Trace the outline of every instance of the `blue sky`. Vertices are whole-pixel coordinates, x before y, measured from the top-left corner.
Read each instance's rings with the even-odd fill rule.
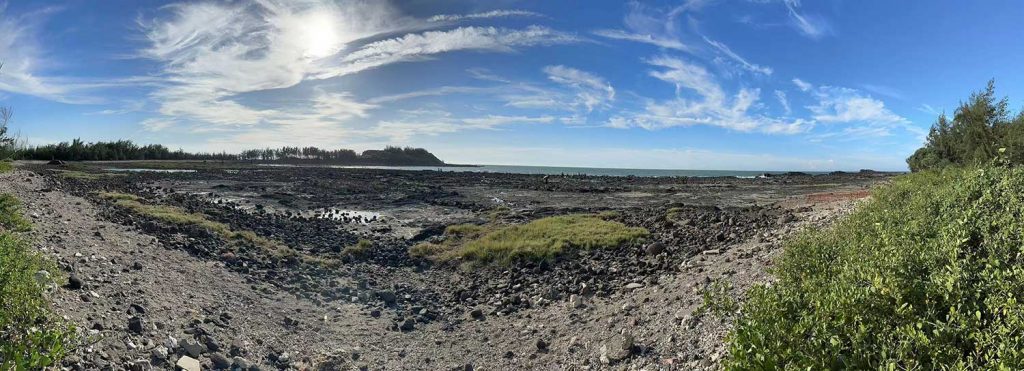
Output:
[[[393,144],[425,147],[449,162],[464,163],[614,167],[763,170],[906,169],[904,159],[918,147],[938,112],[951,112],[960,101],[995,77],[999,94],[1011,96],[1012,107],[1020,107],[1024,46],[1016,38],[1024,8],[1012,1],[950,2],[749,0],[659,1],[349,1],[339,0],[186,2],[73,0],[65,2],[12,1],[0,6],[0,103],[16,110],[12,127],[32,144],[79,138],[89,141],[123,138],[197,151],[236,151],[253,147],[304,145],[362,150]]]

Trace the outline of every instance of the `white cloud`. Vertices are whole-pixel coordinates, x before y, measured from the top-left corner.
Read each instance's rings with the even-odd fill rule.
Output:
[[[465,50],[511,52],[520,47],[561,44],[582,41],[573,35],[538,26],[515,29],[487,27],[461,27],[449,30],[406,33],[359,46],[358,42],[374,36],[387,35],[419,27],[422,22],[402,15],[384,1],[284,1],[269,0],[256,2],[175,4],[164,8],[170,15],[156,19],[140,21],[150,45],[140,54],[163,64],[163,77],[169,83],[150,93],[164,119],[159,125],[149,125],[150,130],[164,130],[175,124],[203,124],[263,132],[249,136],[255,140],[279,129],[267,125],[287,126],[291,129],[333,127],[337,135],[344,135],[339,125],[352,118],[364,118],[381,104],[422,96],[456,93],[458,89],[451,88],[394,95],[361,102],[347,93],[318,91],[311,99],[294,101],[285,106],[244,104],[240,96],[246,93],[293,87],[303,82],[351,74],[394,63],[414,61],[453,51]],[[463,16],[472,19],[526,14],[500,11]]]
[[[870,84],[861,84],[860,87],[867,91],[884,96],[897,99],[904,100],[906,99],[906,94],[900,90],[892,87],[880,85]]]
[[[615,99],[615,89],[602,78],[580,70],[560,65],[554,66],[546,66],[543,70],[551,81],[568,86],[576,90],[576,101],[575,105],[580,105],[585,106],[587,111],[591,111],[596,107],[606,106]]]
[[[800,13],[799,9],[801,5],[800,0],[784,0],[785,5],[795,28],[806,36],[815,39],[819,39],[827,35],[831,32],[831,26],[825,19],[819,16]]]
[[[884,102],[865,94],[858,90],[849,88],[826,86],[816,86],[799,80],[803,84],[802,89],[807,92],[816,100],[816,104],[805,107],[812,113],[813,120],[822,124],[841,125],[841,129],[833,130],[815,134],[810,137],[814,142],[829,139],[844,141],[892,136],[895,129],[901,129],[916,136],[922,136],[922,130],[914,125],[911,121],[893,112],[885,106]]]
[[[707,2],[703,0],[690,0],[671,8],[653,8],[636,1],[627,2],[629,9],[622,20],[626,30],[616,29],[604,29],[593,31],[594,34],[605,38],[643,43],[657,46],[661,48],[687,52],[691,51],[689,47],[682,42],[677,24],[677,18],[688,12],[696,12]]]
[[[424,97],[439,96],[458,94],[480,94],[494,91],[494,89],[484,87],[464,86],[443,86],[438,88],[421,90],[372,98],[367,101],[368,103],[375,104],[389,103],[399,101]]]
[[[542,116],[538,117],[520,116],[489,115],[484,117],[464,118],[455,118],[450,113],[442,111],[413,111],[406,114],[404,118],[397,120],[385,120],[361,134],[374,137],[384,137],[394,141],[408,141],[412,136],[425,135],[435,135],[451,133],[467,130],[495,130],[502,126],[517,124],[546,124],[554,122],[555,118],[551,116]]]
[[[762,66],[748,62],[748,61],[734,52],[727,46],[720,42],[705,37],[702,38],[710,45],[729,58],[740,65],[745,70],[756,73],[766,75],[770,75],[774,72],[770,67]]]
[[[18,94],[28,95],[65,103],[78,104],[98,103],[102,100],[82,94],[87,90],[103,87],[114,83],[101,84],[75,79],[48,75],[42,68],[52,63],[45,54],[42,46],[36,38],[44,21],[52,14],[60,10],[54,6],[19,15],[11,14],[6,8],[6,4],[0,2],[0,56],[0,90]]]
[[[234,96],[243,93],[294,86],[323,69],[325,58],[342,50],[351,42],[373,35],[400,29],[402,17],[383,2],[284,2],[264,1],[256,3],[197,3],[177,4],[165,8],[171,15],[161,19],[139,21],[150,44],[140,55],[163,63],[163,74],[170,85],[156,90],[149,96],[159,104],[158,112],[166,117],[217,125],[252,126],[268,122],[277,122],[293,113],[271,108],[256,108],[239,103]],[[323,106],[315,101],[310,101],[311,110]],[[300,105],[286,110],[303,110]],[[359,108],[352,105],[344,105],[348,108]]]
[[[705,68],[673,57],[657,57],[647,62],[662,69],[650,71],[650,76],[676,85],[677,95],[685,91],[693,91],[700,99],[688,99],[681,97],[661,102],[650,100],[645,104],[644,111],[626,117],[620,116],[612,117],[609,121],[608,126],[621,128],[634,126],[652,129],[680,126],[703,125],[716,126],[743,132],[751,132],[755,131],[774,134],[791,134],[803,132],[814,126],[812,121],[803,119],[789,120],[771,117],[753,112],[759,99],[760,90],[744,88],[730,97]]]
[[[598,30],[591,32],[595,35],[606,38],[620,40],[642,43],[653,45],[661,48],[682,51],[690,51],[688,47],[676,39],[666,38],[649,34],[642,34],[629,32],[621,30],[607,29],[603,30]]]
[[[453,22],[465,20],[470,20],[494,18],[507,17],[542,17],[543,15],[535,12],[520,10],[495,10],[486,12],[466,14],[450,14],[436,15],[429,18],[428,21],[433,22]]]
[[[813,94],[818,98],[818,104],[806,107],[814,114],[814,120],[825,123],[852,123],[856,122],[877,123],[909,123],[909,120],[897,115],[886,108],[884,102],[862,94],[857,90],[846,88],[823,86],[817,88]]]
[[[798,78],[794,78],[792,81],[800,90],[806,92],[810,90],[813,86],[811,84],[804,81]]]
[[[120,115],[130,113],[143,111],[146,102],[142,100],[132,100],[124,103],[120,108],[114,109],[106,109],[94,112],[86,113],[86,115]]]
[[[775,90],[774,93],[779,103],[783,108],[786,115],[788,115],[792,113],[791,107],[788,100],[787,96],[785,92],[780,90]]]
[[[921,112],[922,112],[936,116],[942,115],[944,113],[943,112],[939,110],[928,104],[922,104],[916,109]]]
[[[325,78],[349,74],[388,64],[415,60],[441,53],[464,50],[478,50],[498,52],[512,52],[517,47],[575,43],[583,40],[574,35],[535,25],[522,29],[513,29],[489,27],[461,27],[446,31],[429,31],[418,34],[409,34],[399,37],[370,43],[347,55],[342,60],[342,65],[319,74],[316,78]]]

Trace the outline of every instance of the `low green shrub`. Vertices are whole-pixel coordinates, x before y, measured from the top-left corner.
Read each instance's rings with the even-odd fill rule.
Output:
[[[6,173],[14,170],[14,166],[12,162],[8,161],[4,160],[6,161],[0,161],[0,173]]]
[[[739,303],[729,294],[732,290],[732,286],[726,281],[720,279],[714,281],[699,291],[702,298],[702,303],[695,311],[697,315],[708,313],[721,317],[728,317],[733,315],[739,308]]]
[[[29,223],[21,218],[17,200],[8,194],[0,195],[0,224],[5,229],[0,234],[0,370],[42,369],[57,364],[64,355],[73,337],[73,330],[51,313],[45,294],[46,286],[53,284],[51,278],[59,274],[53,265],[34,251],[30,243],[15,235],[13,231],[27,230]]]
[[[28,231],[31,227],[31,223],[22,216],[20,203],[18,199],[12,195],[8,194],[0,194],[0,232],[5,231],[10,231],[21,232]]]
[[[774,270],[778,283],[752,288],[729,340],[726,369],[740,370],[759,369],[877,369],[898,370],[959,369],[1024,369],[1024,228],[1024,169],[992,167],[925,172],[902,176],[874,191],[872,200],[829,229],[807,232],[788,243]]]

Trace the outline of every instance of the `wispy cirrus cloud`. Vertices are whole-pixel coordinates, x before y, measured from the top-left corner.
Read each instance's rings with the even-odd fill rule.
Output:
[[[63,10],[59,7],[46,7],[23,14],[11,14],[7,9],[6,3],[0,3],[0,79],[0,91],[37,97],[62,103],[77,104],[90,104],[104,101],[88,94],[90,90],[123,85],[127,81],[112,81],[100,82],[95,80],[70,77],[51,74],[44,70],[47,65],[53,64],[38,39],[43,22],[55,13]]]
[[[941,110],[937,109],[931,105],[922,103],[921,105],[916,108],[918,111],[937,116],[944,114],[945,113]]]
[[[331,137],[339,137],[356,129],[345,127],[346,120],[365,118],[382,104],[418,97],[468,92],[470,88],[444,88],[433,91],[411,92],[361,101],[346,92],[318,90],[307,100],[293,100],[288,106],[258,105],[241,100],[241,96],[248,93],[293,87],[301,83],[349,75],[395,63],[414,62],[457,51],[513,52],[524,47],[573,43],[583,41],[578,36],[540,26],[531,26],[517,29],[489,27],[461,27],[445,30],[413,31],[428,23],[405,16],[385,2],[346,1],[336,2],[310,0],[294,2],[268,0],[256,2],[217,3],[183,3],[165,7],[167,16],[140,22],[150,43],[140,54],[163,64],[162,75],[169,84],[150,92],[150,98],[157,103],[160,116],[146,127],[160,131],[175,126],[196,127],[194,123],[251,131],[249,138],[261,137],[256,132],[281,133],[281,129],[319,128],[332,131]],[[434,19],[440,21],[529,15],[516,11],[497,11],[459,16],[446,16]],[[362,40],[389,35],[368,44]]]
[[[742,132],[758,132],[774,134],[791,134],[804,132],[813,126],[813,121],[802,119],[789,120],[767,116],[756,112],[756,104],[759,100],[760,90],[744,88],[732,95],[727,94],[711,73],[703,67],[677,58],[662,56],[648,60],[649,64],[658,68],[649,72],[652,77],[676,85],[677,98],[664,101],[649,100],[642,111],[628,116],[620,115],[612,117],[609,122],[609,126],[618,128],[637,127],[656,129],[679,126],[705,125],[721,127]],[[681,95],[684,91],[696,94],[696,98],[686,98]]]
[[[542,70],[547,74],[548,79],[556,83],[570,87],[576,91],[576,97],[575,106],[585,106],[587,113],[597,107],[607,107],[611,101],[615,100],[615,90],[605,79],[584,71],[560,65],[548,66]]]
[[[628,41],[642,43],[656,46],[661,48],[682,51],[690,51],[688,47],[678,40],[650,34],[643,34],[614,29],[603,29],[591,32],[598,36],[611,39]]]
[[[813,87],[813,85],[799,78],[795,78],[791,80],[798,89],[805,92],[810,91]]]
[[[823,17],[816,15],[808,14],[801,12],[801,0],[783,0],[794,27],[802,34],[813,39],[820,39],[828,35],[832,32],[831,24]]]
[[[496,130],[503,126],[518,124],[548,124],[556,121],[555,117],[546,115],[537,117],[527,116],[491,115],[480,117],[459,118],[446,111],[415,110],[417,111],[406,111],[404,117],[396,120],[385,120],[362,134],[374,137],[380,137],[396,141],[405,141],[415,136],[424,135],[430,136],[453,133],[466,130]]]
[[[279,122],[301,111],[308,116],[308,111],[317,109],[320,96],[304,105],[277,108],[247,106],[234,98],[239,94],[294,86],[323,70],[325,58],[345,48],[352,42],[369,36],[400,29],[402,17],[386,4],[357,2],[346,4],[322,2],[279,2],[267,1],[256,3],[183,3],[165,7],[168,16],[156,19],[139,21],[150,44],[140,52],[141,56],[160,62],[168,86],[157,89],[149,95],[157,103],[159,113],[178,122],[193,121],[216,125],[235,126],[254,126],[262,123]],[[166,123],[157,128],[167,128]]]
[[[592,31],[595,35],[606,38],[647,44],[656,46],[664,49],[688,52],[692,52],[691,48],[681,41],[681,31],[677,23],[677,18],[688,12],[696,12],[708,2],[691,0],[670,8],[654,8],[636,1],[627,2],[627,11],[623,19],[624,29],[603,29]]]
[[[774,72],[772,68],[751,63],[731,50],[727,45],[704,36],[703,39],[720,53],[724,55],[737,64],[745,70],[758,74],[766,75],[770,75]]]
[[[544,46],[582,42],[584,40],[572,34],[554,30],[547,27],[533,25],[522,29],[515,29],[488,27],[462,27],[445,31],[429,31],[417,34],[408,34],[401,37],[378,41],[365,45],[342,58],[342,64],[316,75],[316,79],[340,76],[358,72],[388,64],[416,60],[442,53],[464,50],[470,50],[500,52],[514,52],[517,47]]]
[[[543,17],[542,14],[530,11],[520,10],[509,10],[494,10],[486,12],[463,14],[446,14],[436,15],[429,18],[428,21],[433,22],[454,22],[466,20],[473,20],[494,18],[517,17]]]
[[[425,97],[432,97],[457,94],[483,94],[493,92],[493,88],[486,87],[466,86],[444,86],[436,88],[420,90],[390,95],[376,97],[367,100],[368,103],[375,104],[380,104],[389,103],[406,100]]]
[[[792,110],[789,101],[785,92],[780,90],[775,90],[774,93],[777,100],[782,107],[786,115],[792,114]]]

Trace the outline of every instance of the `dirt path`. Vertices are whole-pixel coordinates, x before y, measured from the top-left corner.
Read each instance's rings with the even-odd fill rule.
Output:
[[[158,240],[133,228],[104,221],[96,205],[57,189],[47,189],[42,177],[23,171],[0,175],[0,191],[20,197],[34,225],[32,236],[39,250],[52,256],[63,268],[83,282],[81,289],[57,288],[51,292],[57,311],[79,327],[87,343],[76,349],[66,363],[72,369],[132,369],[171,368],[186,354],[201,361],[204,369],[217,365],[258,366],[262,369],[306,368],[315,363],[326,369],[494,369],[684,369],[715,368],[723,353],[722,340],[729,322],[714,316],[693,313],[702,303],[698,291],[716,279],[728,282],[735,297],[755,282],[767,281],[766,268],[778,251],[779,239],[808,223],[825,224],[852,209],[855,197],[834,197],[809,203],[807,196],[787,201],[787,208],[812,207],[801,212],[799,221],[780,226],[776,231],[710,254],[702,254],[656,279],[636,280],[628,291],[604,299],[576,298],[542,305],[507,316],[489,315],[485,306],[483,320],[469,320],[452,327],[439,320],[407,332],[389,331],[392,321],[387,314],[375,318],[363,304],[322,304],[298,297],[182,251],[165,248]]]

